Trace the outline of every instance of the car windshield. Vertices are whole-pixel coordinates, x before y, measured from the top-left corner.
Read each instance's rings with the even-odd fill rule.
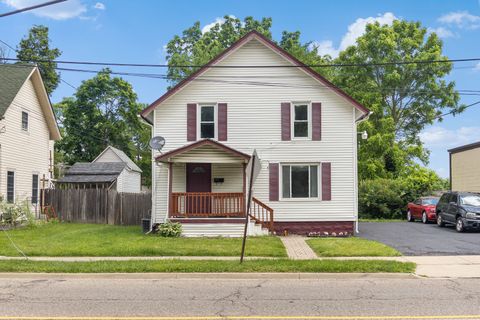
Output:
[[[465,196],[461,196],[460,200],[462,205],[472,206],[476,206],[480,207],[480,195],[463,195]]]
[[[436,205],[438,203],[439,199],[437,198],[426,198],[422,200],[423,204],[426,205]]]

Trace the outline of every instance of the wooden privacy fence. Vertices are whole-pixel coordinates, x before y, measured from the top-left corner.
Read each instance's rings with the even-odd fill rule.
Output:
[[[64,221],[84,223],[108,224],[123,225],[141,225],[141,219],[150,217],[151,207],[151,193],[120,193],[114,190],[98,189],[44,189],[40,199],[45,200],[43,205],[53,207],[60,220]]]

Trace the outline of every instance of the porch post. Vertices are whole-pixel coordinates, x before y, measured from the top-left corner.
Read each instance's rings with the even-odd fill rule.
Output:
[[[244,161],[243,166],[243,192],[242,203],[242,207],[244,215],[246,215],[245,207],[246,191],[246,169],[247,165]]]
[[[168,187],[168,214],[169,212],[168,216],[170,217],[172,213],[172,187],[173,169],[173,163],[171,162],[169,162],[169,169]]]

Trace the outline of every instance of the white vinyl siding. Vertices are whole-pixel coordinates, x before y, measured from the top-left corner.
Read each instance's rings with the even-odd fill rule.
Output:
[[[204,73],[210,77],[222,79],[235,73],[235,79],[231,81],[221,81],[213,83],[195,80],[157,107],[154,113],[154,135],[164,136],[167,142],[162,152],[167,152],[190,143],[186,139],[186,124],[187,104],[193,101],[225,101],[228,106],[228,146],[250,155],[256,148],[262,167],[254,186],[254,196],[275,210],[275,221],[354,221],[356,217],[356,177],[355,160],[356,128],[355,119],[359,114],[348,101],[298,68],[237,68],[233,71],[227,68],[213,68]],[[269,201],[269,163],[320,163],[329,161],[332,165],[331,180],[332,201],[324,201],[308,199],[304,201]],[[281,141],[281,103],[286,101],[310,101],[322,103],[322,141],[301,140]],[[254,39],[236,51],[219,63],[221,65],[254,65],[291,64],[276,53]],[[160,222],[166,217],[167,209],[168,165],[162,164],[154,167],[156,189],[154,197],[155,219]],[[261,85],[252,83],[252,76],[262,75],[261,82],[278,83],[279,85]],[[213,159],[207,155],[201,162],[209,162]],[[154,150],[154,156],[160,154]]]
[[[134,193],[140,193],[141,191],[141,174],[138,172],[133,171],[126,168],[120,173],[120,174],[117,179],[116,188],[117,192]]]
[[[53,164],[53,148],[54,144],[50,137],[50,133],[48,129],[46,120],[33,84],[31,80],[27,80],[19,91],[12,103],[6,111],[3,120],[0,120],[0,127],[4,127],[4,132],[0,134],[0,195],[6,197],[7,187],[7,177],[6,170],[15,170],[15,201],[31,200],[32,192],[32,174],[38,174],[40,180],[44,177],[49,180],[50,176],[49,167],[51,154]],[[28,132],[22,131],[22,112],[28,112]]]

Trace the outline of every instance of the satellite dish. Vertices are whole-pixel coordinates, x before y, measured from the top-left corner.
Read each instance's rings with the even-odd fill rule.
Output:
[[[161,136],[156,136],[152,138],[151,139],[149,142],[149,146],[153,149],[154,149],[160,152],[163,147],[165,144],[165,139]]]

